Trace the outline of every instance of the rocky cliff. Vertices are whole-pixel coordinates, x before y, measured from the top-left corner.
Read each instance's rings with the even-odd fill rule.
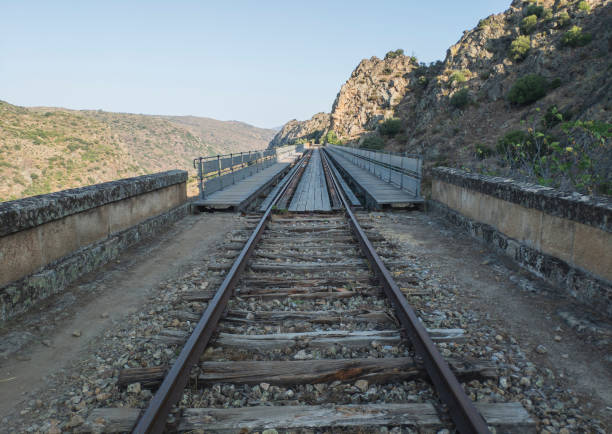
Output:
[[[476,149],[493,149],[500,138],[509,131],[529,128],[555,110],[563,114],[565,120],[584,119],[610,121],[612,97],[612,5],[610,0],[557,0],[529,1],[513,0],[507,11],[481,19],[475,28],[465,31],[459,41],[448,49],[445,59],[428,65],[397,52],[389,52],[385,59],[372,58],[361,61],[341,89],[332,107],[330,128],[344,141],[359,142],[361,137],[381,132],[380,124],[384,119],[394,117],[401,121],[401,130],[393,134],[381,135],[387,149],[423,153],[427,165],[461,165],[474,159]],[[540,92],[534,100],[517,102],[509,98],[510,91],[523,77],[537,74],[540,89],[526,88],[523,97]],[[274,139],[278,140],[285,134],[281,131]]]
[[[276,147],[294,143],[300,141],[318,141],[320,137],[324,136],[328,132],[330,121],[330,114],[320,112],[314,115],[311,119],[304,121],[292,120],[286,123],[274,137],[268,146],[272,147]]]
[[[612,96],[612,79],[610,57],[612,46],[612,8],[609,1],[571,2],[560,1],[524,2],[515,0],[506,12],[481,20],[476,28],[465,32],[461,39],[447,51],[446,59],[440,64],[417,69],[410,76],[409,92],[405,94],[395,113],[404,123],[404,133],[387,142],[390,148],[421,152],[433,162],[440,160],[458,164],[472,157],[476,145],[492,148],[506,132],[526,127],[521,123],[535,123],[554,107],[568,119],[589,119],[609,121]],[[533,73],[542,78],[542,96],[532,101],[518,101],[510,97],[510,91],[520,79]],[[568,40],[568,35],[577,30],[582,41]],[[533,94],[539,89],[525,89]]]
[[[410,81],[410,74],[418,65],[416,58],[404,56],[402,51],[388,53],[384,60],[374,57],[362,60],[346,82],[341,88],[333,104],[331,115],[331,127],[342,140],[353,140],[370,130],[374,130],[380,121],[393,116],[395,110],[407,91]]]

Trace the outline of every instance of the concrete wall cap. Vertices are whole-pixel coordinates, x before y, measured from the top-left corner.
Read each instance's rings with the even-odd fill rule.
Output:
[[[6,202],[0,204],[0,237],[27,229],[110,203],[126,199],[173,185],[187,182],[187,172],[182,170],[172,170],[153,174],[129,178],[73,189]]]
[[[604,197],[590,196],[574,192],[565,192],[549,187],[518,181],[512,179],[471,173],[462,170],[445,167],[435,167],[431,172],[434,179],[476,191],[518,204],[527,208],[533,208],[554,216],[565,218],[612,233],[612,199]]]

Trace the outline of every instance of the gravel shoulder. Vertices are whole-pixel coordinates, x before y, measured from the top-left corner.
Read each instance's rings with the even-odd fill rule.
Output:
[[[35,396],[39,396],[37,390],[46,387],[47,379],[85,358],[91,346],[104,337],[105,332],[123,322],[129,316],[141,310],[142,306],[155,294],[155,290],[164,280],[176,278],[193,264],[207,258],[227,233],[239,225],[241,217],[231,214],[213,214],[191,215],[175,223],[159,236],[145,241],[123,253],[115,262],[87,275],[61,293],[49,299],[35,310],[6,325],[0,332],[0,419],[11,414],[25,417],[29,410],[23,410]]]
[[[226,254],[248,234],[249,219],[233,214],[220,213],[186,217],[162,236],[124,254],[118,262],[82,280],[52,302],[3,331],[0,348],[0,420],[7,432],[34,432],[55,433],[81,430],[93,408],[122,406],[142,409],[151,398],[151,392],[136,382],[123,389],[116,386],[120,369],[170,364],[176,357],[180,346],[163,344],[154,338],[169,329],[185,334],[194,328],[190,319],[179,319],[181,311],[190,315],[206,308],[206,302],[188,299],[186,295],[216,287],[222,278],[217,265],[230,261]],[[458,357],[496,363],[498,379],[467,382],[464,386],[471,399],[482,402],[503,402],[520,401],[536,421],[539,432],[603,432],[612,422],[610,347],[611,323],[558,296],[551,288],[441,220],[422,212],[359,213],[359,220],[384,237],[386,256],[405,259],[409,265],[392,273],[428,328],[463,328],[469,338],[463,342],[437,344],[444,357]],[[389,399],[411,402],[421,395],[427,398],[427,383],[360,390],[358,385],[332,384],[328,386],[263,389],[259,386],[234,388],[215,384],[195,394],[187,392],[181,405],[240,406],[267,398],[286,404],[316,402],[327,393],[337,393],[338,402],[385,402]],[[323,309],[387,309],[369,297],[357,297],[350,303],[344,300],[324,300],[325,307],[305,300],[295,311]],[[236,299],[232,308],[249,311],[285,310],[279,300],[261,302]],[[283,330],[254,326],[245,334],[307,331],[300,322],[283,324]],[[320,358],[316,351],[279,351],[274,360]],[[224,360],[233,354],[208,348],[202,360]],[[329,357],[355,358],[367,355],[344,348],[341,354],[325,354]],[[407,350],[402,347],[388,347],[394,356]],[[309,251],[302,249],[296,253],[308,255]]]
[[[496,337],[492,344],[513,347],[537,368],[532,377],[544,376],[542,389],[553,401],[558,400],[559,409],[576,406],[584,416],[599,419],[603,427],[612,425],[612,322],[558,294],[555,289],[446,222],[432,215],[419,212],[397,212],[393,213],[371,213],[370,218],[382,235],[396,243],[399,250],[408,256],[413,255],[421,266],[427,283],[435,291],[453,291],[459,315],[465,317],[470,333],[484,332]],[[545,404],[542,409],[533,411],[545,422],[539,426],[545,430],[547,411]],[[509,347],[500,358],[512,367],[512,352]],[[425,312],[436,307],[434,303],[425,302],[422,306]],[[492,351],[482,356],[496,359],[499,355]]]

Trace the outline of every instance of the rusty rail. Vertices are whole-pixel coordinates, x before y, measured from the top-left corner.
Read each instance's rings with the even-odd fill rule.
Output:
[[[460,433],[490,433],[486,423],[465,392],[457,379],[429,336],[425,328],[399,288],[358,222],[337,180],[332,174],[332,179],[349,219],[350,224],[363,252],[367,257],[385,292],[393,304],[396,313],[415,348],[418,355],[423,359],[425,367],[443,403],[447,406],[452,419]],[[323,154],[326,160],[328,155]]]
[[[135,426],[132,433],[159,433],[163,432],[169,412],[174,404],[180,400],[184,388],[188,382],[191,369],[198,361],[213,334],[219,320],[247,263],[269,220],[273,209],[293,180],[291,178],[278,193],[275,199],[271,203],[228,272],[226,276],[180,353],[178,357],[165,377],[161,385]],[[297,172],[293,173],[292,177],[296,176]]]
[[[367,256],[387,295],[392,302],[402,325],[415,347],[417,353],[424,361],[425,367],[441,399],[447,406],[452,419],[459,431],[463,433],[489,433],[486,423],[467,396],[456,378],[428,335],[426,330],[420,322],[359,224],[334,174],[331,174],[331,180],[348,217],[351,228],[358,240],[363,253]],[[175,362],[165,377],[160,387],[133,429],[133,433],[160,433],[164,430],[169,412],[174,404],[178,402],[189,379],[191,368],[196,364],[211,338],[220,318],[247,263],[269,220],[273,209],[292,183],[300,171],[295,171],[290,179],[277,194],[267,209],[227,274]],[[323,158],[328,159],[324,152]]]

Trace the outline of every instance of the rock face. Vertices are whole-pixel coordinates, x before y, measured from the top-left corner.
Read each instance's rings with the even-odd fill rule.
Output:
[[[386,149],[422,153],[426,165],[459,165],[474,162],[476,145],[494,148],[500,137],[510,131],[536,126],[541,129],[541,117],[554,106],[565,115],[564,121],[584,119],[610,121],[612,102],[612,77],[609,60],[612,50],[612,0],[589,0],[585,3],[554,0],[542,0],[537,4],[514,0],[505,12],[482,19],[475,28],[464,32],[459,41],[448,49],[445,59],[428,65],[418,63],[416,59],[401,55],[395,55],[382,60],[375,57],[361,61],[339,92],[332,108],[330,128],[344,141],[356,141],[362,136],[373,133],[382,119],[393,117],[401,119],[403,130],[392,136],[385,136]],[[509,91],[519,78],[529,74],[540,74],[549,84],[546,95],[534,103],[522,105],[511,104],[507,97]],[[591,35],[593,40],[584,46],[563,44],[563,38],[575,25]],[[517,59],[511,45],[520,35],[529,43],[523,59]],[[536,18],[535,26],[527,32],[521,22],[530,14]],[[453,98],[459,91],[466,95],[466,104],[457,104]],[[561,135],[558,126],[546,131],[554,136]]]
[[[400,102],[408,89],[409,83],[408,74],[418,66],[416,59],[400,54],[393,57],[387,57],[382,60],[376,57],[362,60],[342,87],[333,104],[331,118],[331,127],[342,140],[352,140],[367,132],[375,129],[381,120],[393,116],[394,110]]]
[[[330,121],[330,115],[326,113],[321,112],[314,115],[311,119],[304,121],[292,120],[286,123],[278,133],[274,137],[270,143],[269,147],[276,147],[291,144],[301,139],[306,140],[317,140],[326,134],[329,129]]]

